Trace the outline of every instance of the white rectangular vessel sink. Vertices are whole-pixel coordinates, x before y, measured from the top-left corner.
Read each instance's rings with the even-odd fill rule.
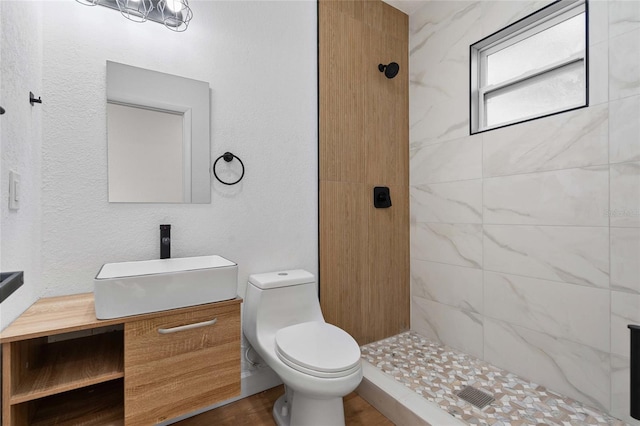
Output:
[[[237,264],[220,256],[207,256],[112,263],[103,265],[94,281],[95,307],[97,319],[110,319],[152,312],[156,312],[231,299],[237,296]]]

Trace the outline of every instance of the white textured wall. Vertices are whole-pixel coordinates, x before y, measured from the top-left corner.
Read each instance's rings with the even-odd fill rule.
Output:
[[[545,5],[548,1],[430,1],[410,16],[411,218],[412,329],[472,354],[529,379],[629,421],[629,351],[627,323],[640,323],[640,1],[590,1],[590,107],[469,137],[468,73],[469,45]]]
[[[0,270],[4,272],[22,270],[25,274],[25,284],[0,305],[0,331],[38,298],[41,284],[41,173],[42,105],[32,107],[28,101],[30,90],[39,97],[42,87],[42,5],[36,2],[2,1],[0,5],[0,103],[7,112],[0,117],[0,150],[1,154],[0,173],[0,225],[1,231],[0,256]],[[19,211],[8,211],[9,173],[10,169],[21,175],[20,188],[21,205]]]
[[[186,33],[175,33],[155,23],[135,24],[123,19],[117,12],[101,7],[85,7],[74,1],[53,2],[44,5],[44,96],[47,100],[44,119],[43,172],[43,296],[92,291],[92,280],[102,263],[159,257],[159,223],[172,223],[172,255],[176,257],[212,254],[223,255],[239,264],[239,295],[243,295],[248,274],[285,268],[304,268],[317,273],[317,174],[316,11],[314,2],[223,2],[196,1],[192,3],[194,18]],[[241,157],[247,170],[241,184],[229,188],[213,180],[211,205],[109,204],[107,200],[107,160],[105,82],[105,60],[110,60],[209,82],[212,89],[212,160],[228,150]]]

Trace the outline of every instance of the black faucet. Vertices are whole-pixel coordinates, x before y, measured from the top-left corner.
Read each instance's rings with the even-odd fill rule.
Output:
[[[165,225],[160,225],[160,259],[166,259],[171,257],[171,240],[170,235],[171,225],[167,224],[163,224]]]

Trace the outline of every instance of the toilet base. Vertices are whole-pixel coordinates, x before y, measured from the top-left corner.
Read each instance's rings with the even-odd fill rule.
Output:
[[[287,388],[285,393],[277,399],[274,405],[273,412],[274,419],[278,426],[344,426],[345,424],[343,401],[341,397],[325,399],[318,399],[294,392]]]
[[[277,399],[274,405],[272,413],[277,426],[290,426],[290,411],[291,405],[287,397],[287,392]]]

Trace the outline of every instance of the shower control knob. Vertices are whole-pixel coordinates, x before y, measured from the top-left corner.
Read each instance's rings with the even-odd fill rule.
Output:
[[[389,189],[388,187],[374,187],[374,208],[388,208],[392,206],[392,204]]]

